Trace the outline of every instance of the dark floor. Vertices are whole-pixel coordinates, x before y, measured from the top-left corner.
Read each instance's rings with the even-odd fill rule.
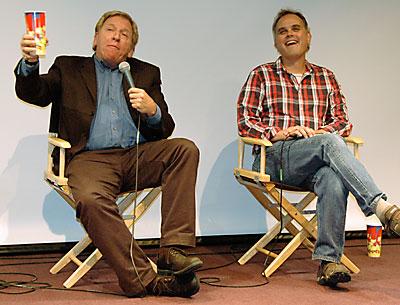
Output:
[[[121,293],[115,275],[103,259],[86,275],[71,290],[62,290],[62,283],[71,274],[72,266],[68,266],[57,275],[49,275],[49,269],[62,254],[0,256],[0,290],[0,304],[42,304],[61,305],[72,304],[80,305],[103,304],[161,304],[223,304],[227,305],[244,304],[353,304],[400,304],[400,239],[386,239],[383,244],[381,258],[368,258],[366,250],[366,240],[347,240],[345,253],[360,267],[361,272],[353,277],[351,282],[335,290],[317,285],[315,281],[318,264],[310,260],[310,251],[300,248],[268,281],[260,275],[263,269],[264,256],[259,254],[243,267],[235,262],[245,249],[243,245],[202,246],[191,251],[204,260],[203,270],[197,274],[202,280],[200,292],[190,299],[159,297],[147,297],[143,299],[130,299],[115,294]],[[24,282],[37,290],[20,287],[3,288],[9,282],[13,283]],[[147,248],[146,253],[153,258],[156,252],[155,248]],[[36,281],[30,283],[32,276],[38,277]],[[109,294],[90,292],[85,290],[100,291]],[[212,283],[217,286],[211,286],[205,282]],[[281,247],[280,243],[273,247]],[[16,273],[31,274],[31,276]]]

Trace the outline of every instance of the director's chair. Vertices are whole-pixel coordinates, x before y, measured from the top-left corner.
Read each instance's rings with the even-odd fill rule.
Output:
[[[45,181],[75,210],[76,204],[72,196],[71,191],[68,185],[68,178],[64,177],[65,171],[65,150],[71,147],[70,143],[57,137],[54,133],[49,135],[48,140],[48,151],[47,168],[44,174]],[[82,262],[78,257],[82,251],[86,249],[92,242],[87,233],[78,243],[55,264],[50,270],[51,274],[56,274],[71,262],[77,264],[77,269],[73,272],[63,284],[65,288],[70,288],[81,278],[101,259],[102,255],[100,251],[96,249]],[[161,187],[147,189],[142,191],[125,193],[120,195],[118,199],[118,205],[119,211],[129,229],[144,214],[161,193]],[[58,176],[53,170],[53,159],[52,154],[56,146],[59,150],[59,167]],[[154,270],[156,270],[156,265],[149,259]],[[133,208],[135,201],[139,199],[139,195],[141,200],[136,202],[136,209]]]
[[[246,263],[259,252],[264,254],[272,258],[271,262],[266,268],[262,274],[266,277],[270,277],[290,256],[301,244],[312,252],[314,248],[314,245],[310,238],[317,239],[317,221],[315,212],[311,218],[307,218],[303,215],[311,212],[305,210],[316,197],[315,193],[288,186],[283,186],[284,193],[281,192],[281,186],[279,182],[270,181],[270,176],[265,173],[266,166],[268,166],[266,155],[266,148],[273,145],[270,141],[263,139],[258,139],[246,137],[239,137],[238,144],[238,167],[234,169],[234,174],[238,182],[244,186],[256,199],[278,222],[237,261],[242,265]],[[244,168],[243,164],[245,152],[245,145],[259,145],[261,148],[261,155],[260,169],[258,172]],[[286,229],[293,237],[290,242],[278,254],[264,248],[281,232],[281,227]],[[358,148],[363,142],[361,138],[354,137],[345,138],[347,144],[353,148],[354,155],[358,160],[359,154]],[[352,272],[357,273],[361,270],[343,254],[340,262]],[[301,194],[304,196],[299,202],[295,203],[290,202],[284,195],[288,192],[293,192]],[[282,211],[280,208],[281,203]]]

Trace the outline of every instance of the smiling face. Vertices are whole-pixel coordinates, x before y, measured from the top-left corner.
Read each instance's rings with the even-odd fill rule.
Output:
[[[275,46],[278,51],[281,55],[284,60],[291,60],[304,59],[307,51],[308,51],[311,39],[311,34],[301,18],[294,14],[287,14],[280,18],[276,25],[274,35],[274,40]]]
[[[132,56],[133,52],[132,33],[132,27],[130,21],[121,16],[114,16],[107,19],[99,30],[95,34],[93,42],[93,47],[96,51],[96,56],[112,68],[114,68],[128,57]]]

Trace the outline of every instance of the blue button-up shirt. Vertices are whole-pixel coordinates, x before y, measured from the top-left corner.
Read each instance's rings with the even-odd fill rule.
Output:
[[[111,69],[94,56],[97,82],[97,110],[91,125],[87,149],[94,150],[115,147],[122,147],[124,148],[134,146],[137,133],[137,129],[129,112],[123,90],[122,81],[123,75],[117,68]],[[145,138],[140,134],[140,143],[145,142]]]
[[[117,68],[111,69],[94,55],[97,83],[97,110],[91,125],[87,149],[93,150],[117,147],[127,148],[135,145],[138,131],[129,112],[122,86],[123,75]],[[157,110],[155,115],[147,119],[147,124],[156,127],[159,123],[161,119],[161,111],[157,105]],[[139,143],[143,143],[147,140],[139,133]]]

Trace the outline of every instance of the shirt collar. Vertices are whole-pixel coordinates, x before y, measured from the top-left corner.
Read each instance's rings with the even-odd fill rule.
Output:
[[[96,56],[96,54],[93,55],[93,56],[95,63],[96,67],[102,72],[109,71],[113,72],[114,71],[119,68],[117,67],[113,69],[112,69],[103,61]]]
[[[285,72],[285,73],[289,73],[284,66],[282,62],[282,60],[281,56],[275,61],[277,72],[278,74]],[[305,75],[313,74],[314,72],[311,63],[309,63],[306,59],[306,70],[304,74]]]

